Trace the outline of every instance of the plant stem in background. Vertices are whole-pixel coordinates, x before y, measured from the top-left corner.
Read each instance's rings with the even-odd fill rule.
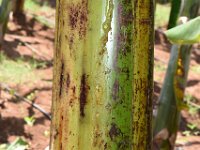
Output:
[[[191,51],[191,46],[182,46],[174,45],[171,50],[170,58],[166,75],[162,90],[161,89],[161,94],[159,98],[158,114],[155,120],[154,131],[154,148],[160,150],[158,149],[169,150],[174,148],[174,147],[176,136],[178,130],[180,117],[180,111],[183,107],[183,99],[181,99],[183,95],[186,84],[186,81],[189,68],[190,56],[189,58]],[[179,71],[185,73],[183,74],[179,74]],[[180,85],[176,84],[180,81]],[[181,55],[184,54],[184,57]],[[179,62],[176,61],[179,60]]]
[[[177,25],[177,21],[180,15],[181,7],[183,0],[172,0],[171,5],[171,9],[170,16],[168,24],[168,29],[175,27]]]
[[[12,0],[3,0],[1,1],[0,12],[0,50],[2,45],[2,44],[5,33],[7,28],[7,24],[9,19],[9,15],[11,11],[14,11],[14,15],[16,19],[19,19],[20,16],[23,12],[24,0],[17,0],[13,2]]]
[[[133,139],[133,149],[144,150],[151,150],[151,144],[152,138],[151,140],[152,124],[152,104],[153,82],[153,60],[154,56],[153,52],[154,38],[154,30],[153,32],[154,25],[153,21],[154,11],[154,0],[134,0],[134,21],[133,44],[133,78],[132,82],[133,88],[133,94],[132,92],[133,98],[132,105],[133,133],[132,131]]]
[[[19,24],[26,24],[25,19],[26,21],[26,17],[24,13],[24,6],[25,0],[15,0],[15,3],[13,7],[13,15],[14,21],[18,23]]]
[[[15,5],[14,12],[14,16],[16,16],[22,14],[23,14],[24,10],[24,6],[25,0],[16,0]]]
[[[183,7],[183,9],[181,13],[181,16],[185,16],[189,18],[190,19],[192,19],[200,15],[199,12],[200,14],[200,1],[198,0],[185,0]]]
[[[68,0],[63,1],[57,0],[56,49],[54,53],[54,70],[53,93],[51,136],[51,142],[50,146],[52,150],[71,149],[92,150],[99,149],[137,149],[142,150],[151,149],[151,124],[153,77],[153,29],[153,0],[147,0],[143,1],[139,0],[134,1],[132,0],[76,0],[72,1]]]
[[[175,145],[176,137],[179,126],[180,118],[180,114],[181,110],[188,107],[184,104],[184,92],[186,87],[187,79],[189,68],[191,52],[192,45],[173,45],[172,49],[171,50],[170,59],[162,90],[161,89],[161,94],[159,98],[158,114],[155,120],[154,131],[154,149],[158,149],[167,150],[173,149]],[[185,3],[182,13],[188,17],[194,16],[198,14],[198,9],[193,9],[193,11],[191,11],[194,5],[196,8],[197,1],[192,1],[194,2],[192,5],[190,0],[186,0]],[[189,9],[188,6],[192,6]],[[199,5],[197,5],[198,7],[199,9]],[[184,8],[187,7],[187,9]]]
[[[9,17],[10,12],[12,9],[12,4],[10,0],[3,0],[1,1],[0,12],[0,48],[1,50],[3,40],[7,27],[7,25]]]

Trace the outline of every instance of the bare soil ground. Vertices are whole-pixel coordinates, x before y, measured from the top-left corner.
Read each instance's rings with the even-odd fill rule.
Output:
[[[14,60],[22,56],[27,60],[32,59],[47,62],[46,67],[38,68],[34,70],[36,76],[41,74],[43,75],[41,79],[33,82],[30,80],[29,82],[21,84],[10,84],[9,86],[16,90],[20,95],[26,97],[32,93],[34,93],[35,97],[33,101],[49,113],[51,108],[52,72],[52,67],[54,34],[54,30],[47,27],[30,17],[26,17],[26,19],[23,23],[10,22],[8,32],[5,37],[5,41],[3,45],[2,50],[9,58]],[[14,97],[9,93],[2,90],[0,97],[0,144],[3,143],[12,142],[15,138],[20,136],[27,140],[30,145],[30,150],[43,150],[49,145],[49,139],[50,121],[40,112],[21,100]],[[162,85],[170,54],[170,45],[162,34],[156,31],[155,54],[155,88],[154,100],[157,101]],[[182,111],[182,117],[181,128],[179,134],[178,133],[177,147],[182,148],[185,150],[197,150],[200,146],[200,135],[193,135],[192,131],[188,136],[184,136],[183,132],[190,129],[186,126],[188,123],[197,124],[197,131],[200,127],[200,114],[199,112],[193,115],[186,111]],[[197,46],[193,49],[187,90],[186,89],[186,94],[190,94],[195,100],[193,104],[200,105],[200,73],[193,68],[198,68],[200,63],[200,53],[199,46]],[[33,126],[27,125],[23,118],[27,116],[34,116],[36,120]],[[38,50],[35,54],[34,50]]]
[[[11,59],[15,60],[23,56],[27,61],[30,59],[34,59],[35,61],[46,62],[50,64],[43,68],[34,69],[35,77],[42,74],[42,78],[39,80],[34,82],[30,80],[28,83],[18,84],[14,84],[8,85],[17,91],[21,96],[26,97],[32,93],[34,93],[35,97],[33,101],[41,107],[50,114],[51,105],[52,87],[52,67],[54,34],[54,30],[50,29],[34,20],[33,18],[26,18],[26,22],[22,24],[17,24],[13,22],[9,22],[9,30],[5,37],[5,41],[3,45],[2,49],[7,56]],[[30,145],[30,149],[35,150],[42,150],[46,148],[49,143],[49,139],[50,121],[40,112],[28,104],[19,99],[17,99],[5,91],[1,91],[0,104],[0,112],[1,116],[0,123],[0,143],[12,142],[16,137],[20,136],[27,140]],[[33,115],[36,120],[33,126],[30,126],[25,123],[24,117]],[[33,52],[34,49],[37,50],[37,54]]]

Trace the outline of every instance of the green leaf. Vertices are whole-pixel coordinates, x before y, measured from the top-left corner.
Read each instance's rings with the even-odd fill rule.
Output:
[[[8,146],[7,150],[26,150],[28,147],[28,143],[21,138],[17,138],[15,141]]]
[[[34,116],[30,117],[25,117],[24,120],[27,124],[27,125],[32,126],[33,126],[33,125],[35,121],[35,120]]]
[[[186,23],[178,26],[166,31],[165,33],[168,38],[169,39],[171,43],[176,44],[192,44],[200,42],[200,16],[193,19]]]
[[[182,134],[186,136],[190,136],[191,135],[191,131],[185,130],[187,131],[183,131]]]
[[[194,130],[197,126],[198,125],[192,124],[187,124],[187,127],[192,130]]]

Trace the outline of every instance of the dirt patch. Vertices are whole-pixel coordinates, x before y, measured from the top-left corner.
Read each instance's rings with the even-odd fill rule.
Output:
[[[42,67],[38,68],[34,70],[35,75],[40,76],[40,80],[28,83],[17,84],[13,84],[7,85],[14,89],[22,96],[26,97],[30,97],[31,93],[35,97],[31,101],[43,108],[46,112],[50,114],[51,107],[52,85],[52,66],[54,38],[54,30],[46,27],[32,18],[30,17],[26,17],[26,24],[17,24],[14,22],[9,22],[9,27],[2,48],[2,50],[6,55],[9,59],[17,60],[23,57],[28,61],[33,60],[37,62],[43,62],[48,64]],[[39,111],[31,106],[20,99],[17,99],[11,95],[11,94],[1,90],[0,105],[0,144],[5,143],[12,142],[19,136],[25,139],[30,145],[30,149],[37,150],[42,150],[46,148],[49,144],[50,120]],[[35,121],[33,126],[29,126],[23,119],[28,116],[34,116]]]

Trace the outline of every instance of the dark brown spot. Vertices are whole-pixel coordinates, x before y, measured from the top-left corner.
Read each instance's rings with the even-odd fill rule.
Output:
[[[70,17],[70,26],[73,28],[71,29],[75,29],[78,23],[78,12],[77,8],[73,7],[70,7],[70,15],[69,13]]]
[[[111,126],[111,128],[109,132],[109,137],[110,135],[111,140],[114,140],[114,138],[120,135],[121,135],[121,130],[118,128],[117,128],[116,124],[112,123]]]
[[[135,87],[136,92],[141,92],[139,91],[146,90],[147,89],[147,85],[148,85],[146,80],[142,78],[137,78],[139,79],[134,79]]]
[[[128,136],[127,136],[123,137],[123,138],[118,144],[118,149],[122,150],[126,149],[130,149],[131,144],[130,139]]]
[[[129,79],[130,75],[130,71],[128,67],[125,67],[121,69],[121,72],[126,74],[127,76],[127,81]]]
[[[74,34],[70,35],[69,41],[69,45],[70,51],[73,47],[72,48],[74,41],[74,35],[72,35]]]
[[[67,94],[70,86],[70,76],[71,75],[67,74],[66,86],[66,90]]]
[[[54,136],[53,136],[55,140],[57,137],[58,137],[59,133],[57,129],[56,130]]]
[[[63,82],[64,74],[64,63],[61,64],[61,68],[60,81],[60,86],[59,93],[59,97],[61,97],[62,91]]]
[[[71,108],[74,104],[76,98],[77,100],[76,93],[76,87],[74,86],[72,87],[71,88],[72,94],[69,102],[69,106],[71,106]]]
[[[179,80],[176,85],[178,89],[180,89],[183,93],[185,89],[185,87],[182,82],[181,84]]]
[[[140,22],[141,24],[145,24],[150,25],[151,23],[151,19],[141,19]]]
[[[72,87],[73,94],[77,93],[76,92],[76,87],[74,87],[76,86]]]
[[[70,99],[69,103],[69,107],[70,105],[72,107],[74,103],[73,104],[74,99]]]
[[[104,150],[107,150],[107,143],[105,143],[104,148]]]
[[[87,86],[86,76],[87,75],[83,74],[81,80],[80,95],[80,114],[83,118],[85,115],[84,111],[87,100],[87,96],[89,88],[88,84]]]
[[[113,86],[112,93],[113,100],[117,100],[119,96],[119,81],[117,80],[115,80],[115,82]]]
[[[87,25],[88,19],[88,4],[87,0],[82,0],[81,2],[75,5],[76,4],[72,4],[69,8],[69,23],[72,29],[73,30],[77,29],[79,34],[79,37],[82,38],[86,35],[87,26],[89,25]]]
[[[59,136],[59,143],[61,147],[61,150],[62,150],[62,143],[61,140],[62,142],[63,128],[63,122],[64,124],[63,118],[63,114],[60,114],[59,128],[58,134]],[[62,112],[62,111],[61,110],[61,112]]]

